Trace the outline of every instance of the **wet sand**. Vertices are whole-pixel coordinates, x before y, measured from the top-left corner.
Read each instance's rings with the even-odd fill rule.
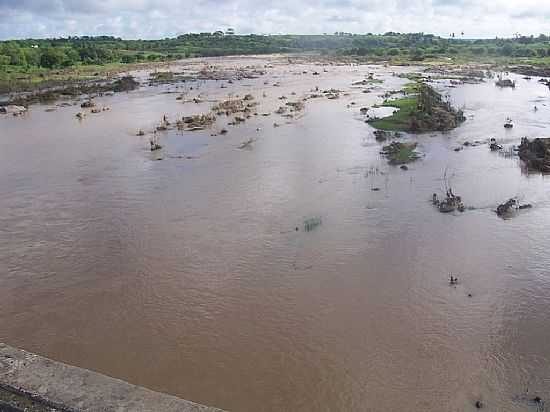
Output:
[[[391,75],[416,69],[375,66],[288,64],[283,57],[208,59],[173,70],[195,70],[205,65],[254,66],[267,72],[258,78],[226,82],[211,80],[150,87],[95,99],[96,104],[111,110],[76,120],[80,106],[60,107],[50,113],[38,104],[22,117],[0,116],[0,341],[183,398],[233,411],[388,411],[475,411],[474,401],[481,399],[488,410],[513,411],[538,410],[528,397],[550,393],[550,330],[546,327],[550,312],[550,257],[546,249],[549,239],[550,180],[539,174],[526,174],[518,160],[490,152],[486,144],[454,152],[463,142],[494,138],[506,145],[519,144],[521,137],[547,137],[550,126],[550,92],[546,86],[517,77],[517,89],[496,89],[493,81],[450,88],[439,82],[456,107],[464,107],[468,121],[452,132],[403,137],[403,141],[416,141],[424,156],[405,171],[389,165],[359,109],[382,102],[382,93],[403,87],[407,80]],[[137,129],[152,131],[165,113],[169,119],[201,113],[229,95],[254,94],[260,114],[235,127],[222,115],[210,131],[158,133],[163,149],[151,154],[147,136],[135,136]],[[447,169],[453,189],[472,210],[448,215],[438,213],[430,203],[432,192],[443,193],[443,170]],[[286,119],[272,112],[287,101],[311,94],[315,88],[343,90],[338,99],[310,98],[300,119]],[[507,221],[496,217],[495,206],[515,195],[534,206]],[[385,83],[352,88],[370,72]],[[304,220],[319,217],[322,223],[312,231],[303,231]],[[175,100],[182,90],[188,100],[201,94],[202,104]],[[452,288],[447,280],[451,272],[459,276],[459,284]],[[507,132],[502,125],[508,115],[516,126]],[[246,149],[237,148],[250,138],[255,142]],[[227,135],[210,135],[226,127]]]

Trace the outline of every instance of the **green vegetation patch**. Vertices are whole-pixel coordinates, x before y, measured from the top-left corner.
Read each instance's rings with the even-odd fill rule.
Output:
[[[444,100],[440,94],[432,87],[424,83],[419,82],[414,85],[409,85],[408,90],[416,89],[418,92],[400,99],[390,100],[384,101],[383,106],[399,108],[399,110],[390,116],[385,118],[369,121],[370,125],[380,130],[393,131],[406,131],[416,133],[451,130],[457,127],[461,122],[466,121],[462,111],[454,109],[449,102]]]
[[[414,81],[415,82],[410,82],[405,85],[403,89],[403,92],[406,94],[416,94],[420,92],[420,85],[418,82]]]
[[[410,119],[417,112],[418,100],[416,96],[410,96],[404,98],[392,100],[387,100],[381,105],[385,107],[394,107],[398,109],[391,116],[369,122],[369,124],[379,130],[392,131],[406,131],[410,130]]]
[[[415,151],[417,144],[415,143],[409,143],[393,142],[388,145],[383,147],[383,152],[388,158],[390,164],[399,165],[409,163],[419,158],[421,156]]]

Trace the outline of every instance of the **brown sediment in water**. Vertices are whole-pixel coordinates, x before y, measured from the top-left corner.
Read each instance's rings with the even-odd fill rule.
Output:
[[[549,287],[545,269],[550,263],[545,247],[548,224],[547,180],[523,173],[516,160],[497,156],[485,148],[467,147],[457,154],[451,150],[460,142],[486,141],[489,136],[518,145],[522,136],[537,136],[548,122],[542,101],[538,113],[525,110],[545,87],[513,76],[520,87],[504,92],[489,82],[448,89],[454,107],[467,106],[468,121],[446,133],[403,134],[402,142],[418,142],[425,157],[406,172],[388,164],[359,108],[375,106],[389,90],[402,90],[410,80],[392,74],[419,70],[415,68],[317,64],[306,59],[291,66],[282,58],[203,59],[170,68],[174,72],[196,73],[207,62],[234,72],[234,67],[256,66],[267,72],[261,78],[224,81],[209,80],[141,87],[140,92],[95,97],[95,104],[112,110],[75,121],[79,106],[58,107],[53,113],[31,104],[27,116],[0,115],[0,340],[69,363],[185,398],[235,411],[327,410],[404,409],[415,411],[465,410],[481,398],[486,408],[520,412],[527,404],[514,401],[529,381],[530,398],[550,392],[547,376],[550,356],[548,321],[550,305],[543,292]],[[253,94],[264,116],[252,116],[221,137],[210,136],[242,113],[217,116],[211,128],[190,132],[174,128],[176,119],[210,113],[216,102]],[[452,215],[436,214],[429,200],[442,184],[441,171],[448,167],[452,186],[477,212]],[[519,195],[538,206],[503,224],[493,211],[502,201]],[[277,97],[287,95],[291,103],[332,88],[339,91],[339,99],[310,98],[297,119],[284,118],[292,108]],[[159,134],[163,162],[149,150],[150,133],[165,115],[172,124]],[[372,72],[385,82],[368,94],[350,86]],[[323,223],[306,232],[306,220],[321,216]],[[513,115],[516,127],[505,132],[501,121]],[[448,273],[459,275],[460,283],[449,288]],[[175,90],[198,102],[175,101]],[[256,139],[250,150],[237,150],[250,139]],[[280,105],[287,108],[282,115],[274,113]]]

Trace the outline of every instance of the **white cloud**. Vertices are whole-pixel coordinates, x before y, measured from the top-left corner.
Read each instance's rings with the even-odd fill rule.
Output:
[[[452,32],[465,32],[466,37],[478,37],[511,36],[516,33],[529,34],[549,33],[550,29],[547,23],[550,16],[550,2],[541,0],[495,0],[483,2],[476,0],[269,0],[260,2],[256,0],[99,0],[92,1],[67,0],[0,0],[0,38],[55,37],[70,35],[95,35],[106,34],[129,38],[162,38],[188,32],[213,31],[233,26],[240,33],[287,33],[308,34],[331,33],[335,31],[346,31],[359,33],[392,31],[433,33],[445,36]]]

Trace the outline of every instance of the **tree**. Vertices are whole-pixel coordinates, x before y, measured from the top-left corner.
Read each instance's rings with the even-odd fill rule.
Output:
[[[65,48],[64,52],[65,52],[66,59],[63,63],[64,66],[70,66],[80,62],[80,55],[74,48],[70,47],[69,48]]]
[[[502,55],[507,56],[511,56],[514,50],[514,48],[510,43],[506,43],[503,47],[502,45],[501,51],[500,49]]]
[[[423,50],[419,48],[416,48],[411,50],[411,60],[416,61],[420,61],[424,60],[424,54]]]
[[[24,48],[23,51],[24,52],[26,61],[29,66],[40,66],[40,61],[41,55],[39,49],[33,48]]]
[[[123,55],[121,58],[122,63],[135,63],[137,60],[137,56],[132,54],[125,54],[127,55]]]
[[[27,63],[24,53],[20,47],[16,42],[11,41],[4,44],[0,53],[6,56],[9,56],[11,65],[26,65]]]
[[[13,54],[11,54],[11,64],[14,65],[18,65],[23,66],[27,65],[27,61],[24,53],[22,49],[18,48],[20,49],[15,50]]]
[[[61,48],[49,47],[43,50],[43,52],[41,56],[40,63],[41,66],[47,68],[57,68],[62,67],[66,59],[66,56],[64,52]]]
[[[482,46],[474,46],[476,47],[472,47],[471,50],[472,54],[479,56],[484,55],[486,52],[486,48]]]

